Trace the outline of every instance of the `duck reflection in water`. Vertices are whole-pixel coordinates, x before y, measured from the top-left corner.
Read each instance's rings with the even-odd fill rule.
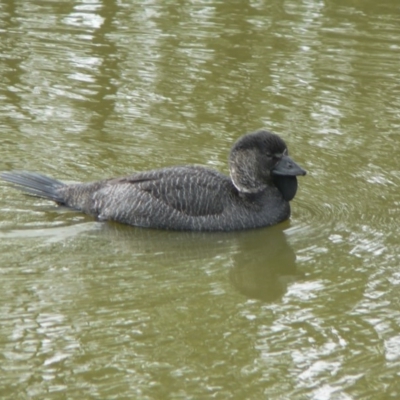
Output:
[[[109,220],[135,226],[176,230],[205,231],[231,231],[255,228],[273,225],[290,218],[290,202],[295,196],[297,189],[297,176],[307,173],[289,157],[287,145],[278,135],[262,130],[240,137],[233,146],[229,158],[230,177],[213,170],[199,166],[188,166],[172,167],[138,173],[128,176],[87,183],[65,184],[52,178],[39,174],[21,171],[3,172],[1,177],[29,194],[55,201],[56,203],[96,217],[101,221]]]
[[[126,258],[130,260],[133,268],[149,272],[149,265],[155,265],[157,271],[162,271],[166,278],[175,276],[173,285],[176,285],[176,276],[180,277],[184,285],[190,286],[198,284],[202,293],[207,286],[208,279],[201,280],[198,270],[204,268],[208,271],[207,276],[212,276],[216,279],[222,279],[220,284],[225,287],[225,277],[229,279],[233,287],[247,298],[256,299],[266,302],[278,301],[285,294],[289,284],[302,278],[303,274],[297,270],[295,253],[288,241],[284,230],[288,228],[289,222],[277,226],[259,230],[228,233],[220,232],[211,233],[191,232],[170,232],[158,230],[150,230],[134,229],[118,224],[112,224],[100,225],[100,237],[120,255],[126,254]],[[159,285],[159,272],[154,274],[154,286]],[[192,265],[196,265],[196,273],[192,269]],[[149,285],[153,280],[147,280]],[[212,268],[212,274],[208,268]],[[163,284],[168,285],[166,280]]]
[[[297,270],[296,263],[296,256],[294,251],[288,243],[282,226],[275,227],[263,230],[258,237],[253,236],[253,231],[250,235],[242,236],[239,242],[239,250],[235,255],[233,261],[233,266],[230,270],[229,274],[231,282],[237,290],[248,298],[257,299],[267,302],[279,300],[286,292],[289,284],[305,276]]]

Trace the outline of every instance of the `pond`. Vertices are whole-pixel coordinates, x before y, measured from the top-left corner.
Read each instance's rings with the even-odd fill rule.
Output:
[[[12,0],[0,6],[0,170],[34,170],[66,182],[90,181],[173,165],[201,164],[228,174],[227,156],[234,141],[242,134],[264,128],[279,134],[287,142],[291,155],[309,174],[300,178],[290,220],[273,227],[240,232],[210,233],[160,231],[97,221],[90,217],[23,194],[1,181],[0,185],[0,333],[1,351],[0,398],[5,399],[375,399],[400,399],[400,161],[400,7],[397,0],[369,1],[202,1],[165,2],[160,0],[123,2],[114,0],[32,1]]]

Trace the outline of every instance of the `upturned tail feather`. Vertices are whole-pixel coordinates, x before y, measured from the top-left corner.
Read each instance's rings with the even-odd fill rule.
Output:
[[[57,190],[66,185],[58,180],[36,173],[23,171],[10,171],[8,172],[2,172],[0,175],[1,179],[15,185],[16,188],[26,193],[34,196],[51,200],[60,204],[64,204],[64,200]]]

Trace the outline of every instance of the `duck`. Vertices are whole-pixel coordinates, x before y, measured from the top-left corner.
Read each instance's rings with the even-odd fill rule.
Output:
[[[233,144],[229,156],[229,176],[212,169],[197,165],[174,166],[134,173],[127,176],[107,179],[86,183],[67,184],[39,173],[23,171],[10,171],[0,173],[1,178],[27,194],[53,201],[58,204],[92,216],[101,221],[113,221],[138,227],[185,231],[233,231],[258,228],[274,225],[290,218],[291,211],[289,202],[295,197],[298,188],[297,177],[306,175],[306,171],[302,168],[290,157],[285,141],[275,133],[265,130],[260,130],[243,135]]]

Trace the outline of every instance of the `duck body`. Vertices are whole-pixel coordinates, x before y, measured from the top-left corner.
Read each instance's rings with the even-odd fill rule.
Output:
[[[14,171],[2,173],[1,178],[12,183],[29,194],[49,199],[58,203],[94,216],[101,220],[111,220],[135,226],[164,229],[202,231],[232,231],[273,225],[290,218],[290,207],[289,202],[295,195],[297,188],[297,176],[306,173],[286,155],[287,149],[282,139],[268,131],[260,131],[244,136],[235,143],[230,155],[230,177],[213,170],[200,166],[178,166],[136,173],[128,176],[87,183],[66,184],[36,173]]]
[[[131,175],[131,176],[86,184],[68,185],[59,188],[58,193],[70,207],[96,216],[102,220],[113,220],[136,226],[166,229],[224,231],[246,229],[275,224],[290,217],[290,207],[287,201],[282,202],[282,196],[277,189],[270,190],[257,194],[241,194],[232,183],[229,177],[212,170],[199,166],[182,166],[161,169]]]

